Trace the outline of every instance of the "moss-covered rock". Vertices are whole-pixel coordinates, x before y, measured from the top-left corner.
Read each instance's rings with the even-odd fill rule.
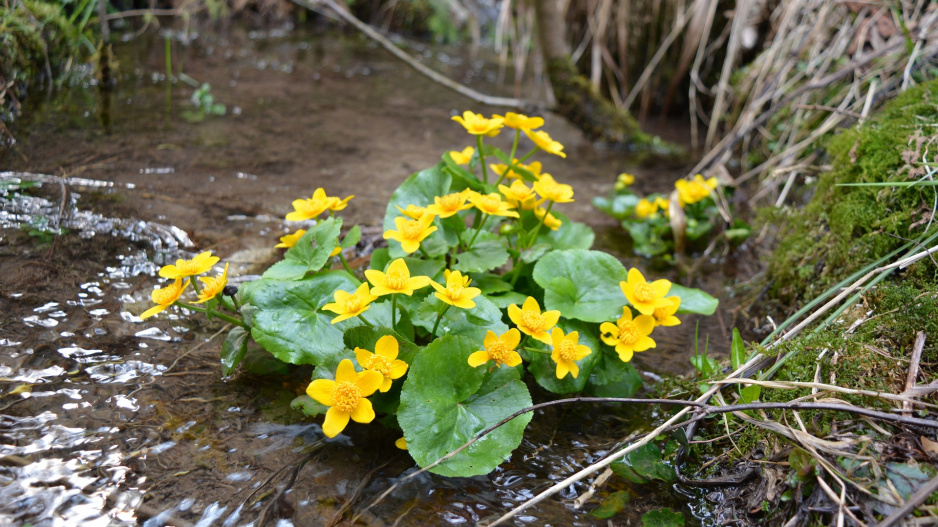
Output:
[[[770,262],[768,277],[772,282],[774,296],[789,304],[810,300],[859,269],[925,233],[926,227],[932,232],[938,231],[938,223],[929,224],[935,199],[935,187],[844,187],[837,184],[913,180],[923,176],[922,155],[926,150],[937,151],[938,143],[933,126],[938,120],[938,82],[934,81],[908,90],[888,103],[863,126],[847,130],[832,138],[827,145],[832,170],[822,175],[810,203],[802,210],[777,213],[775,218],[785,220],[779,235],[779,246]]]

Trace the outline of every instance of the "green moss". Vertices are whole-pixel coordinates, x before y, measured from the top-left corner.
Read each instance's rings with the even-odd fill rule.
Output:
[[[866,124],[858,129],[847,130],[829,140],[827,147],[833,169],[820,177],[813,197],[808,205],[800,211],[777,214],[774,219],[786,223],[779,234],[779,246],[772,258],[767,276],[773,283],[773,295],[786,303],[809,300],[858,269],[924,233],[935,197],[935,187],[902,188],[898,187],[843,187],[836,184],[888,181],[906,181],[916,176],[914,163],[920,162],[922,152],[917,138],[931,135],[930,125],[938,121],[938,82],[934,81],[909,90],[892,100]],[[932,224],[930,233],[938,229],[938,225]]]

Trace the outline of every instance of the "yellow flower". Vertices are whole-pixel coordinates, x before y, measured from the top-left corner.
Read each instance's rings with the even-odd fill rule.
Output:
[[[621,190],[633,184],[635,180],[635,176],[631,174],[627,173],[622,173],[618,175],[617,180],[614,186],[615,190]]]
[[[422,241],[432,233],[437,230],[437,227],[429,225],[433,222],[434,216],[428,213],[421,217],[420,219],[408,220],[402,217],[395,218],[395,225],[397,230],[387,230],[382,237],[400,242],[405,253],[410,254],[418,250]]]
[[[159,272],[159,276],[170,279],[174,279],[201,274],[210,270],[219,260],[219,258],[211,255],[211,251],[206,251],[197,255],[190,260],[177,259],[175,266],[171,264],[161,268]]]
[[[403,437],[395,441],[395,446],[400,449],[403,450],[408,450],[408,446],[405,438]]]
[[[616,351],[623,362],[630,362],[634,352],[639,352],[656,347],[654,340],[649,337],[655,325],[653,316],[647,315],[640,315],[633,319],[631,309],[625,305],[622,317],[618,319],[616,325],[606,321],[600,325],[601,338],[608,346],[614,346]]]
[[[525,115],[511,112],[507,112],[503,118],[505,126],[519,130],[533,130],[539,128],[544,125],[544,120],[540,117],[529,117]],[[495,115],[492,117],[501,117],[503,116]]]
[[[401,377],[406,373],[408,366],[404,361],[396,360],[399,352],[399,343],[393,336],[387,335],[380,338],[376,344],[375,353],[358,347],[354,350],[357,362],[366,370],[376,371],[382,374],[383,380],[379,388],[380,392],[387,392],[391,387],[392,381]]]
[[[296,231],[297,232],[280,237],[280,243],[275,246],[275,248],[292,248],[306,232],[303,228]]]
[[[374,287],[371,288],[371,295],[376,297],[391,294],[401,293],[410,296],[417,289],[425,287],[431,283],[431,279],[426,276],[411,277],[410,272],[405,262],[401,257],[389,263],[387,273],[371,269],[365,271],[365,275]]]
[[[669,216],[669,212],[670,200],[660,196],[655,199],[654,203],[659,209],[663,211],[665,216]]]
[[[541,207],[538,207],[533,210],[535,214],[538,219],[543,221],[543,225],[554,231],[558,230],[562,225],[562,221],[554,216],[552,213],[548,213],[546,209]],[[547,216],[545,219],[544,217],[546,212]]]
[[[523,180],[515,179],[510,186],[498,185],[499,190],[505,197],[507,202],[514,207],[524,210],[530,210],[537,206],[537,201],[533,190],[525,184]]]
[[[500,336],[488,330],[483,342],[485,350],[476,351],[469,356],[468,360],[468,364],[473,367],[477,367],[490,361],[494,361],[497,367],[503,364],[513,367],[519,365],[522,360],[516,349],[520,341],[520,334],[517,329],[511,328]]]
[[[464,111],[462,117],[453,115],[452,119],[462,124],[467,131],[473,135],[484,135],[490,137],[497,136],[503,126],[504,118],[496,116],[490,119],[485,118],[480,114],[476,114],[470,111]]]
[[[140,318],[145,319],[163,311],[169,307],[178,300],[189,283],[188,279],[183,283],[181,278],[176,278],[173,282],[165,287],[154,290],[151,294],[152,301],[158,305],[152,307],[141,314]]]
[[[512,206],[508,203],[503,201],[498,193],[494,192],[486,195],[476,193],[469,198],[470,201],[477,209],[486,214],[498,216],[519,218],[519,214],[515,211],[511,210]]]
[[[642,198],[637,204],[635,208],[635,213],[638,218],[643,219],[647,218],[651,216],[657,212],[658,207],[656,202],[651,202],[644,198]]]
[[[342,251],[343,250],[341,246],[341,245],[334,247],[329,256],[332,257],[339,255]]]
[[[517,304],[508,305],[508,314],[510,319],[518,328],[522,332],[541,342],[548,344],[552,343],[551,337],[548,332],[557,324],[560,316],[560,311],[546,311],[542,313],[538,303],[534,298],[529,296],[520,308]]]
[[[566,203],[574,201],[573,197],[574,193],[573,189],[570,185],[557,183],[550,174],[543,174],[539,180],[533,183],[533,189],[543,198],[558,203]]]
[[[671,296],[664,299],[669,301],[669,305],[657,308],[654,309],[653,315],[655,319],[655,326],[675,326],[680,324],[681,322],[675,315],[680,306],[681,298],[677,296]]]
[[[675,182],[675,188],[677,189],[680,202],[682,206],[698,202],[708,197],[713,190],[717,187],[718,183],[716,178],[712,177],[706,180],[698,173],[692,181],[684,180],[679,180]]]
[[[569,372],[573,378],[577,378],[579,372],[579,368],[576,362],[591,354],[592,350],[587,345],[580,345],[578,332],[574,331],[565,336],[560,328],[555,327],[552,331],[551,336],[553,350],[550,358],[557,364],[556,369],[556,377],[562,380]]]
[[[430,205],[426,207],[426,212],[443,218],[447,218],[456,214],[461,211],[471,208],[471,204],[466,203],[472,192],[470,188],[463,191],[449,194],[441,197],[434,197],[434,204]]]
[[[437,292],[433,294],[440,300],[445,303],[453,306],[465,309],[470,309],[474,308],[476,304],[472,299],[481,294],[480,288],[470,287],[471,279],[467,276],[463,276],[460,271],[452,272],[448,269],[443,272],[447,283],[445,287],[433,281],[429,283]]]
[[[371,402],[366,398],[374,393],[382,384],[384,378],[380,372],[368,370],[357,373],[351,360],[345,359],[338,365],[335,376],[335,380],[317,379],[311,382],[306,391],[308,395],[319,403],[329,407],[322,428],[325,435],[331,438],[342,432],[347,425],[350,418],[359,423],[369,423],[376,417]]]
[[[223,273],[217,277],[200,277],[198,278],[204,285],[198,296],[198,300],[194,303],[203,303],[213,298],[222,292],[227,284],[227,273],[229,264],[226,263]]]
[[[566,154],[562,151],[564,147],[562,144],[552,139],[547,132],[541,131],[534,131],[524,130],[524,132],[535,144],[539,148],[548,153],[556,155],[566,159]]]
[[[513,169],[509,170],[509,165],[501,164],[490,164],[489,167],[496,175],[500,176],[504,175],[510,179],[523,179],[522,174],[515,169],[523,169],[528,171],[533,175],[535,179],[539,179],[542,171],[542,166],[540,162],[535,161],[527,165],[520,163],[518,159],[513,159],[512,163]]]
[[[330,323],[334,324],[353,317],[360,315],[370,307],[370,303],[377,298],[370,294],[368,284],[361,284],[355,292],[351,293],[341,290],[335,291],[334,296],[336,302],[327,304],[322,307],[323,310],[331,311],[338,314]]]
[[[399,206],[395,206],[401,213],[409,218],[414,219],[419,219],[427,212],[425,207],[409,204],[404,210]]]
[[[627,281],[620,282],[620,286],[629,303],[644,315],[652,315],[657,308],[670,306],[671,302],[665,298],[671,286],[671,282],[662,278],[649,284],[637,268],[631,268],[628,272]]]
[[[294,211],[286,215],[286,220],[291,221],[301,221],[314,218],[327,210],[339,211],[346,208],[348,201],[355,196],[350,196],[341,201],[338,197],[333,197],[327,196],[323,188],[317,188],[314,192],[312,198],[294,200],[292,204]]]
[[[475,151],[474,147],[468,146],[461,151],[449,151],[450,157],[456,164],[461,165],[465,165],[470,162]]]

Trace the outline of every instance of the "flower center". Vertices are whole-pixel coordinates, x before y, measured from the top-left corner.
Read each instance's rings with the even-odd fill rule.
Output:
[[[393,290],[401,290],[405,288],[407,281],[408,277],[402,273],[394,271],[386,274],[384,282],[386,287]]]
[[[462,296],[464,287],[458,284],[448,284],[446,288],[446,294],[448,298],[455,301],[459,300]]]
[[[500,199],[490,196],[484,196],[480,201],[481,204],[484,211],[489,213],[494,212],[499,210]]]
[[[669,315],[667,307],[660,307],[654,309],[653,315],[656,319],[661,320],[667,318]]]
[[[524,326],[534,333],[540,332],[543,328],[543,321],[541,315],[533,311],[529,311],[523,310],[521,314],[521,320]]]
[[[163,305],[169,304],[175,301],[178,297],[180,293],[180,288],[174,283],[164,288],[159,289],[154,292],[152,296],[153,300],[158,304]]]
[[[576,361],[576,345],[569,340],[564,339],[556,348],[558,354],[562,360],[567,361]]]
[[[632,321],[622,323],[619,327],[619,341],[624,344],[634,344],[641,336],[640,332]]]
[[[405,238],[413,240],[417,239],[423,231],[423,228],[419,221],[415,220],[407,222],[404,226],[402,234],[403,234]]]
[[[487,351],[490,358],[499,365],[507,363],[511,353],[513,350],[508,347],[501,339],[498,339]]]
[[[440,207],[447,211],[453,211],[458,210],[464,200],[463,201],[462,197],[460,193],[453,193],[440,198]]]
[[[332,396],[334,403],[334,407],[344,413],[352,413],[358,406],[362,397],[361,392],[358,386],[351,382],[345,381],[337,382],[332,392]]]
[[[648,283],[641,283],[633,286],[633,294],[638,302],[646,303],[654,301],[656,297],[655,289]]]
[[[385,357],[375,354],[373,354],[364,367],[369,370],[377,371],[386,377],[390,377],[391,373],[391,360]]]
[[[357,313],[361,309],[362,305],[360,298],[356,295],[352,295],[345,299],[344,303],[345,311],[348,313]]]

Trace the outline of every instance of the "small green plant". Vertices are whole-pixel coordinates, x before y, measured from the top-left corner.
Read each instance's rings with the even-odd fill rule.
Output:
[[[712,194],[718,185],[716,178],[705,179],[698,174],[691,180],[680,180],[675,183],[675,191],[670,195],[655,193],[643,197],[633,192],[634,175],[625,173],[619,175],[610,196],[594,198],[593,204],[602,211],[620,221],[623,228],[628,231],[633,241],[633,252],[649,257],[664,255],[675,251],[676,237],[690,244],[703,240],[721,224],[722,219]],[[741,243],[750,233],[749,225],[737,219],[731,227],[722,232],[729,243]],[[680,208],[681,213],[676,227],[682,232],[675,234],[675,224],[671,215],[672,207]]]
[[[216,102],[214,96],[211,92],[211,86],[207,83],[202,83],[193,93],[190,99],[195,108],[194,110],[186,110],[182,112],[182,116],[187,122],[194,123],[203,121],[208,115],[221,116],[226,114],[226,105]]]
[[[234,324],[220,352],[225,376],[239,366],[250,367],[251,340],[268,352],[276,363],[315,366],[307,392],[294,400],[293,407],[314,418],[324,414],[323,433],[330,438],[344,431],[350,422],[371,423],[382,413],[381,424],[403,431],[398,445],[407,449],[420,466],[430,466],[489,427],[532,404],[525,371],[543,388],[557,394],[584,392],[607,396],[629,396],[641,386],[641,378],[630,362],[635,353],[655,348],[654,332],[679,324],[681,313],[713,314],[718,301],[704,292],[662,280],[648,281],[638,269],[627,269],[609,254],[591,250],[594,234],[588,226],[570,220],[553,207],[574,201],[574,189],[540,170],[540,163],[527,161],[539,151],[566,158],[562,145],[540,129],[544,120],[511,113],[490,118],[468,112],[454,118],[477,140],[475,146],[444,154],[439,164],[409,176],[393,194],[383,216],[388,247],[374,251],[363,273],[351,268],[342,251],[357,244],[362,233],[358,225],[345,230],[338,214],[354,196],[339,199],[320,188],[310,198],[294,200],[287,221],[317,221],[314,225],[280,238],[285,255],[257,280],[243,284],[236,293],[225,288],[227,270],[217,278],[199,278],[201,285],[187,278],[208,272],[218,259],[207,253],[163,267],[159,275],[174,282],[151,293],[156,305],[142,315],[144,319],[176,304]],[[523,413],[430,470],[447,476],[471,476],[490,472],[518,446],[531,414]],[[509,154],[483,142],[505,128],[515,130]],[[194,305],[179,301],[190,282],[200,297]],[[529,152],[516,159],[522,133],[534,143]],[[337,257],[344,270],[330,270],[327,264]]]

